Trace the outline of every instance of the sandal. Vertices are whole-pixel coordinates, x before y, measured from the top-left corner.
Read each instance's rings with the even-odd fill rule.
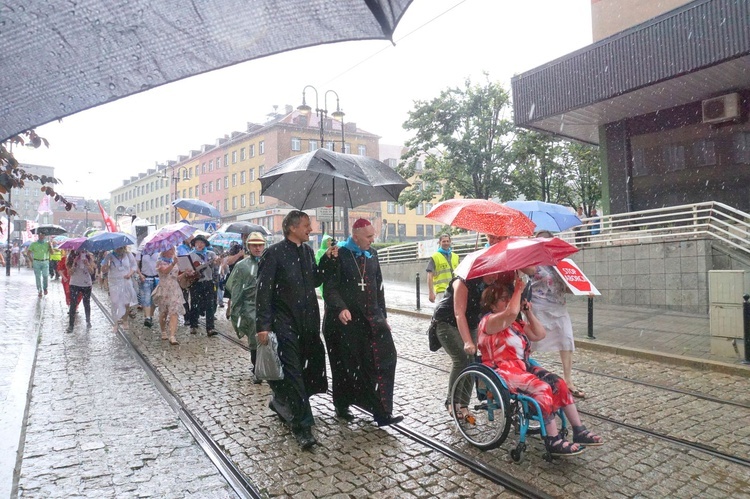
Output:
[[[555,437],[545,437],[545,447],[551,456],[564,457],[570,457],[578,455],[584,452],[585,448],[577,445],[575,442],[571,443],[565,440],[558,435],[553,436]],[[572,447],[577,446],[576,449]]]
[[[603,445],[604,443],[603,438],[597,435],[585,428],[584,426],[574,428],[573,435],[573,442],[588,447],[594,447]]]
[[[570,391],[571,395],[575,398],[585,399],[586,397],[585,392],[576,388],[572,389],[570,389]]]
[[[169,339],[169,343],[172,345],[179,345],[179,343],[177,339],[173,336],[172,335]]]
[[[461,406],[459,409],[459,419],[463,420],[467,423],[472,425],[476,425],[476,417],[469,411],[468,406]]]

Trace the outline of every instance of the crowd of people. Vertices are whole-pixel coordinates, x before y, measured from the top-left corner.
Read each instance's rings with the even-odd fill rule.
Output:
[[[248,338],[253,383],[264,382],[255,372],[258,346],[268,345],[273,334],[282,374],[280,379],[267,379],[272,392],[268,406],[290,429],[301,448],[307,449],[317,444],[310,396],[327,392],[326,353],[331,368],[333,408],[337,417],[346,422],[354,420],[353,405],[370,412],[376,425],[385,426],[401,422],[403,417],[394,413],[393,403],[397,354],[387,316],[383,278],[376,250],[372,247],[376,231],[370,221],[361,218],[353,224],[351,234],[345,241],[323,245],[316,256],[308,242],[312,230],[308,214],[294,209],[283,219],[283,240],[266,248],[266,238],[260,233],[243,234],[241,244],[234,243],[225,251],[216,251],[202,234],[159,253],[131,253],[126,246],[99,255],[83,251],[59,252],[42,236],[26,250],[33,267],[39,296],[47,295],[49,275],[62,281],[69,310],[68,332],[73,330],[79,303],[83,303],[87,328],[91,325],[90,296],[98,275],[109,292],[114,327],[126,330],[137,306],[143,312],[144,326],[151,328],[156,310],[162,340],[179,346],[178,329],[181,314],[191,334],[198,334],[199,317],[205,317],[206,336],[216,336],[215,315],[226,299],[226,315],[239,338]],[[439,248],[427,263],[429,298],[436,306],[433,318],[438,339],[451,361],[448,394],[462,369],[479,360],[502,375],[511,391],[524,393],[538,400],[547,428],[546,447],[552,455],[569,456],[581,453],[585,446],[602,445],[602,438],[583,427],[573,399],[586,396],[572,381],[572,358],[574,347],[571,322],[565,307],[565,284],[551,267],[539,266],[467,280],[453,275],[460,258],[452,251],[450,234],[439,237]],[[474,387],[467,383],[444,401],[447,411],[459,420],[472,421],[470,395]],[[530,351],[559,351],[563,367],[562,379],[529,362]],[[573,427],[573,442],[566,441],[558,432],[553,415],[561,408]],[[179,256],[190,255],[194,267],[180,270]],[[321,339],[321,316],[316,288],[321,288],[324,302]],[[505,237],[488,235],[489,245],[501,241]],[[530,285],[531,296],[522,293]],[[537,236],[552,237],[544,231]]]

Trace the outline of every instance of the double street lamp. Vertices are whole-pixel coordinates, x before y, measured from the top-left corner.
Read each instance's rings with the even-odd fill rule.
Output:
[[[297,109],[304,115],[308,115],[312,112],[312,108],[306,103],[306,93],[307,89],[311,89],[314,93],[315,97],[315,112],[318,118],[319,123],[320,143],[320,147],[324,147],[324,121],[328,114],[327,98],[330,93],[336,96],[336,110],[331,113],[332,117],[340,121],[341,129],[341,152],[346,152],[344,123],[343,118],[345,114],[340,107],[339,94],[333,90],[327,90],[324,94],[323,107],[319,107],[318,91],[313,85],[307,85],[303,88],[302,97],[302,103]],[[349,237],[348,217],[348,206],[343,206],[343,219],[344,217],[343,229],[345,237]],[[331,223],[335,224],[336,213],[333,213]],[[332,142],[332,150],[335,151],[335,142]]]

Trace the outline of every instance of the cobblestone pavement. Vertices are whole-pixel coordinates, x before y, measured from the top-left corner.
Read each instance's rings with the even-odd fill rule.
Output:
[[[18,492],[21,497],[235,497],[224,480],[160,395],[119,338],[112,333],[110,324],[92,302],[92,329],[86,330],[82,305],[74,332],[66,334],[67,316],[61,284],[50,283],[50,294],[44,299],[46,303],[34,377]]]
[[[22,495],[31,497],[68,495],[117,496],[228,496],[226,485],[182,427],[115,336],[99,310],[94,309],[94,328],[88,332],[78,324],[72,335],[63,334],[65,314],[61,289],[50,292],[39,351],[21,480]],[[191,334],[181,326],[178,347],[159,340],[158,328],[148,329],[133,320],[128,334],[208,432],[265,496],[326,497],[507,497],[514,495],[391,428],[379,429],[362,413],[349,425],[335,418],[329,396],[312,397],[319,445],[311,451],[301,451],[289,432],[267,408],[269,386],[251,384],[249,353],[225,338]],[[484,453],[463,441],[443,407],[450,361],[443,351],[428,352],[426,336],[427,319],[393,314],[389,318],[399,353],[394,411],[406,416],[404,424],[558,497],[750,497],[750,474],[748,468],[584,415],[584,422],[608,439],[605,447],[590,450],[575,459],[544,462],[540,439],[531,436],[525,462],[512,464],[507,452],[515,445],[513,432],[500,448]],[[746,458],[750,453],[750,410],[596,375],[603,372],[666,385],[748,404],[747,378],[580,349],[575,355],[575,368],[576,381],[589,396],[578,404],[581,409],[709,445]],[[219,309],[217,327],[229,335],[232,329]],[[547,354],[538,358],[555,371],[558,358]]]
[[[422,445],[401,437],[391,429],[380,429],[364,416],[349,424],[344,424],[334,417],[330,396],[314,396],[312,401],[316,422],[314,432],[320,444],[311,451],[301,451],[289,431],[267,407],[271,392],[267,384],[255,385],[251,383],[249,352],[221,337],[207,338],[205,334],[191,335],[181,326],[178,338],[181,345],[174,347],[161,340],[157,331],[131,325],[130,334],[137,347],[142,350],[204,427],[259,489],[266,496],[323,497],[498,497],[515,496]],[[219,309],[217,327],[229,333],[231,325],[222,317]]]
[[[419,430],[476,455],[553,495],[574,494],[581,497],[750,497],[750,474],[747,467],[731,463],[582,415],[585,423],[608,439],[606,447],[590,449],[580,457],[551,465],[541,460],[542,446],[538,439],[533,440],[524,463],[511,466],[507,451],[515,446],[514,434],[498,449],[487,452],[474,451],[460,440],[442,406],[446,391],[450,361],[442,350],[434,353],[426,351],[428,320],[390,314],[389,321],[396,332],[400,359],[398,380],[409,379],[411,385],[426,379],[427,387],[409,386],[409,394],[399,391],[400,400],[409,400],[412,419],[430,422]],[[589,396],[576,404],[582,410],[711,446],[746,459],[750,454],[750,409],[724,406],[715,403],[632,383],[576,372],[577,383]],[[746,378],[718,373],[710,373],[596,352],[579,351],[575,355],[575,367],[660,383],[682,389],[714,394],[740,403],[749,403]],[[536,356],[545,366],[558,359],[552,354]],[[414,401],[414,392],[430,394]],[[442,387],[435,395],[435,383]]]

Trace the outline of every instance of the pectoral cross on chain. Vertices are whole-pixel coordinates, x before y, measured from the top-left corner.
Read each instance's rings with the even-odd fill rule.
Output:
[[[360,283],[359,281],[358,285],[363,293],[365,290],[365,288],[367,285],[364,280],[364,278],[361,278]]]

